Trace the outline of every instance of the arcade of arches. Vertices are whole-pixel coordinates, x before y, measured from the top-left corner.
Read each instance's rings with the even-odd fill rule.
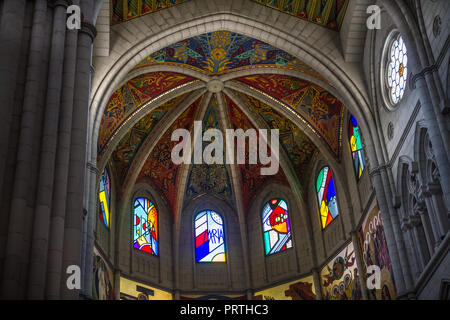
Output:
[[[0,120],[0,289],[2,299],[296,299],[313,300],[450,299],[450,125],[449,28],[450,2],[443,0],[305,0],[35,0],[4,0],[0,5],[0,97],[4,111]],[[171,135],[179,128],[200,139],[200,149],[223,141],[223,163],[174,162],[172,151],[181,142]],[[225,136],[226,129],[242,130],[259,142],[259,151],[247,146],[242,162],[225,161],[225,151],[237,148]],[[277,173],[263,176],[261,169],[271,166],[261,158],[261,142],[269,144],[272,156],[278,145]],[[67,6],[81,6],[82,20],[80,29],[67,29]],[[367,9],[371,4],[380,7],[380,29],[367,29]],[[70,288],[70,270],[80,270],[80,287]],[[224,135],[208,143],[209,128]],[[279,141],[270,140],[277,129]]]

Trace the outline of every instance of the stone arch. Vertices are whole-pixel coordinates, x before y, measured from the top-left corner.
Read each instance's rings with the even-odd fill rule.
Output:
[[[116,265],[120,267],[123,274],[135,275],[139,279],[159,283],[164,286],[171,287],[173,284],[172,273],[171,269],[173,265],[172,254],[172,239],[171,228],[173,220],[167,205],[157,191],[152,185],[150,181],[143,181],[135,185],[129,197],[121,199],[120,212],[120,216],[118,217],[117,236],[115,240]],[[159,256],[154,256],[144,252],[136,252],[132,245],[133,241],[132,236],[133,203],[137,197],[146,197],[154,204],[158,212],[159,234]],[[148,265],[154,266],[157,270],[149,270]]]
[[[295,195],[289,187],[273,182],[266,185],[259,191],[259,195],[251,202],[247,216],[247,230],[250,258],[251,284],[256,287],[265,285],[279,281],[292,279],[301,274],[309,272],[314,266],[314,259],[311,257],[315,254],[311,241],[309,223],[305,206]],[[292,234],[293,248],[268,256],[264,254],[264,241],[263,237],[261,215],[264,205],[273,198],[279,198],[285,200],[288,206],[289,217]]]

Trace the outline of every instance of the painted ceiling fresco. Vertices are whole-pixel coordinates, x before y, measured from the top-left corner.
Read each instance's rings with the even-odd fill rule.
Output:
[[[238,167],[239,176],[241,183],[242,196],[244,204],[244,211],[247,213],[251,202],[262,186],[269,182],[277,182],[285,185],[289,185],[281,167],[277,174],[273,176],[263,175],[260,174],[260,168],[263,166],[259,163],[255,164],[249,164],[249,152],[257,152],[257,150],[250,151],[248,147],[248,141],[247,139],[246,159],[245,164],[239,164]],[[249,129],[256,129],[247,117],[237,105],[227,96],[225,96],[225,101],[227,105],[227,114],[229,123],[232,129],[241,129],[245,131]]]
[[[197,197],[204,194],[213,194],[220,198],[233,202],[230,175],[225,165],[221,164],[191,164],[186,187],[185,198],[186,201]],[[215,128],[223,131],[219,123],[217,101],[214,95],[213,96],[206,111],[203,121],[202,127],[203,133],[209,129]],[[203,150],[208,143],[210,142],[203,142]]]
[[[145,140],[159,121],[177,105],[187,97],[188,93],[185,93],[154,109],[135,124],[132,129],[129,130],[116,147],[112,155],[112,159],[116,166],[116,174],[120,184],[122,184],[134,158],[140,147]]]
[[[166,91],[181,85],[191,82],[195,79],[189,76],[170,72],[155,72],[138,76],[124,84],[112,94],[105,109],[100,125],[98,141],[98,155],[100,157],[116,132],[138,109],[142,108],[145,104]]]
[[[202,98],[200,98],[184,111],[180,117],[175,120],[171,127],[167,130],[151,152],[142,169],[137,180],[139,182],[149,180],[160,194],[167,202],[173,212],[176,197],[178,181],[178,170],[180,166],[173,163],[171,159],[171,151],[178,142],[174,141],[171,141],[171,134],[176,129],[183,128],[190,131],[193,127],[193,123],[192,119],[195,119],[197,113],[199,108],[198,107],[201,102]]]
[[[189,1],[190,0],[110,0],[111,14],[111,25],[126,21],[157,11],[173,6],[177,4]]]
[[[262,75],[254,75],[238,78],[237,80],[261,91],[280,101],[297,112],[315,133],[322,139],[339,161],[341,156],[342,132],[343,118],[345,108],[339,100],[322,88],[307,81],[286,75],[264,74]]]
[[[135,69],[162,63],[176,65],[181,65],[209,75],[218,75],[230,72],[249,68],[268,67],[272,67],[293,69],[302,72],[326,82],[329,82],[318,73],[300,60],[287,53],[261,41],[238,34],[226,31],[218,31],[205,34],[184,40],[171,45],[152,54],[138,64]]]
[[[171,141],[171,134],[175,129],[184,128],[192,132],[194,121],[197,117],[204,95],[183,112],[162,135],[147,159],[137,159],[136,155],[146,139],[151,139],[155,131],[155,126],[186,99],[189,93],[174,95],[173,89],[185,86],[199,80],[191,76],[173,72],[158,71],[144,74],[129,80],[114,92],[107,103],[100,125],[98,141],[98,160],[102,157],[113,141],[118,142],[113,151],[109,162],[114,168],[117,183],[122,186],[134,161],[145,161],[136,182],[149,182],[167,203],[173,212],[177,194],[183,193],[185,202],[208,193],[235,204],[229,168],[225,165],[192,164],[188,171],[184,190],[180,190],[179,166],[171,162],[171,151],[178,142]],[[158,51],[140,63],[135,69],[154,64],[182,64],[211,76],[245,68],[271,67],[275,69],[292,68],[319,77],[314,71],[300,61],[284,52],[262,42],[230,32],[220,31],[188,39]],[[341,102],[320,87],[307,81],[284,75],[260,74],[237,78],[231,81],[268,95],[282,104],[296,112],[318,137],[322,139],[336,157],[340,158],[342,127],[344,108]],[[285,152],[300,183],[305,180],[311,160],[318,149],[300,128],[266,104],[249,95],[233,91],[243,104],[238,106],[227,95],[222,93],[225,104],[225,120],[228,128],[245,130],[256,127],[252,119],[258,119],[266,123],[269,129],[280,129],[280,146]],[[272,182],[288,185],[286,176],[282,169],[274,176],[264,176],[260,174],[261,164],[249,164],[249,154],[255,150],[247,150],[245,164],[238,164],[237,170],[245,213],[262,185]],[[203,116],[203,131],[212,128],[222,129],[219,120],[220,109],[214,93]],[[162,96],[170,94],[171,99],[148,112],[135,123],[120,140],[117,133],[149,103]]]
[[[328,28],[332,30],[339,31],[342,25],[348,5],[349,0],[251,0],[264,5],[268,7],[297,17]],[[182,3],[190,0],[110,0],[111,16],[111,25],[117,24],[123,22]]]
[[[234,92],[255,116],[259,116],[266,122],[270,129],[279,129],[280,141],[280,145],[285,151],[292,163],[297,175],[301,182],[304,178],[308,168],[309,163],[317,149],[315,145],[311,141],[302,131],[289,120],[281,115],[269,106],[257,99],[239,92]]]
[[[339,31],[342,25],[346,11],[348,6],[349,0],[251,0],[253,1],[274,9],[323,26],[333,30]]]

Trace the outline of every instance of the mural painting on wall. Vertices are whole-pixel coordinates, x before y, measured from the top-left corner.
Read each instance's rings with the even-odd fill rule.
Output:
[[[147,285],[142,283],[138,282],[122,277],[120,277],[120,300],[172,300],[172,293],[156,288]]]
[[[213,294],[209,294],[207,295],[182,295],[180,296],[180,300],[247,300],[247,299],[246,295],[231,295]]]
[[[363,257],[364,268],[367,269],[367,266],[374,265],[378,266],[381,272],[380,277],[380,289],[368,289],[368,299],[373,300],[392,300],[396,298],[396,291],[391,262],[386,241],[385,235],[378,204],[375,205],[366,217],[362,224],[361,228],[358,235],[360,245]],[[366,274],[365,269],[363,274]]]
[[[107,265],[105,261],[96,248],[94,246],[93,255],[93,268],[92,291],[92,295],[93,299],[98,300],[114,300],[114,296],[113,273]]]
[[[312,276],[310,276],[305,278],[281,285],[260,291],[255,293],[254,298],[256,300],[316,300],[315,289]]]
[[[356,262],[356,255],[353,244],[351,241],[342,251],[321,270],[320,274],[322,290],[322,295],[324,300],[362,300],[361,286],[358,275],[359,270],[357,269]]]

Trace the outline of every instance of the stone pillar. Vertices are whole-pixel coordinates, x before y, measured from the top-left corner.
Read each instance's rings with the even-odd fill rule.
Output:
[[[77,62],[74,95],[74,110],[72,118],[72,130],[71,137],[69,169],[69,182],[67,192],[67,200],[66,215],[64,229],[64,242],[62,272],[64,273],[68,266],[73,265],[81,266],[82,222],[83,206],[84,184],[86,165],[87,131],[88,116],[90,89],[92,48],[93,41],[96,33],[95,28],[90,22],[93,11],[92,1],[81,1],[82,9],[86,19],[83,23],[78,37]],[[79,295],[78,290],[69,290],[66,285],[66,278],[61,278],[61,298],[66,299],[78,299]]]
[[[358,269],[358,281],[359,281],[363,300],[368,300],[367,291],[366,281],[366,277],[364,274],[366,271],[362,257],[361,249],[359,243],[356,231],[355,231],[350,232],[350,233],[355,253],[357,267]]]
[[[68,175],[73,108],[77,50],[78,30],[67,30],[66,34],[64,62],[62,82],[61,105],[59,117],[58,138],[56,154],[52,205],[50,227],[50,235],[48,255],[46,287],[46,299],[59,299],[60,295],[60,286],[62,266],[62,259],[64,232],[64,225],[66,210],[67,187],[69,182]],[[79,4],[78,0],[72,0],[72,4]]]
[[[384,190],[383,183],[381,177],[380,168],[378,167],[373,169],[370,173],[372,179],[372,183],[376,193],[381,214],[387,242],[388,250],[391,258],[394,277],[397,288],[397,291],[401,292],[406,289],[406,286],[409,286],[409,283],[405,284],[405,279],[404,279],[399,255],[400,257],[399,251],[396,245],[397,241],[395,234],[394,228],[391,219],[390,211],[388,208],[388,200]]]
[[[83,272],[83,282],[85,290],[87,291],[83,293],[90,298],[92,293],[90,289],[92,286],[92,267],[93,263],[92,259],[94,242],[94,234],[95,220],[97,212],[97,202],[98,196],[96,192],[97,182],[97,177],[99,173],[98,169],[91,162],[87,164],[86,176],[87,182],[87,190],[84,196],[88,197],[87,204],[87,217],[85,240],[85,246],[84,256],[85,256]],[[119,250],[116,248],[116,252]]]
[[[37,0],[35,3],[32,28],[30,50],[21,123],[20,136],[18,146],[16,171],[14,176],[13,191],[6,249],[6,255],[4,264],[3,277],[2,297],[16,299],[21,297],[24,288],[24,277],[26,272],[24,262],[27,258],[28,249],[25,240],[28,231],[25,227],[33,217],[29,215],[27,199],[30,195],[30,180],[32,161],[33,145],[33,141],[35,137],[36,113],[37,109],[36,104],[40,97],[40,84],[42,80],[44,55],[45,51],[44,45],[46,41],[47,13],[47,1],[43,0]]]
[[[18,73],[19,63],[25,63],[21,59],[22,38],[24,30],[24,20],[27,2],[26,0],[4,0],[0,19],[0,99],[2,106],[2,115],[0,118],[0,153],[0,199],[3,199],[3,185],[6,161],[7,157],[10,131],[16,87]]]
[[[317,300],[323,300],[323,298],[321,288],[322,288],[320,280],[320,276],[318,271],[319,270],[315,268],[311,270],[312,273],[315,290]]]
[[[120,277],[121,271],[118,269],[116,269],[114,273],[114,296],[116,300],[120,300]],[[90,295],[91,297],[91,294]]]
[[[28,298],[33,299],[43,299],[45,290],[45,282],[47,267],[47,259],[51,206],[53,191],[55,160],[57,140],[57,134],[61,92],[62,75],[64,62],[64,49],[66,22],[66,13],[67,1],[56,1],[53,16],[53,28],[50,59],[51,62],[49,72],[47,95],[47,104],[45,109],[45,113],[42,148],[37,193],[37,201],[34,221],[33,236],[31,252],[30,271],[28,287]]]

